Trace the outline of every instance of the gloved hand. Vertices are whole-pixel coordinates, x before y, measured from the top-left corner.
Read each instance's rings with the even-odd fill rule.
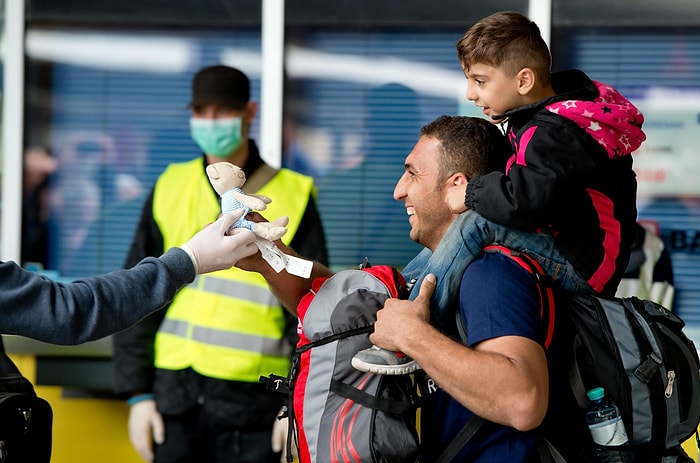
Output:
[[[280,463],[286,463],[286,445],[288,433],[288,417],[281,419],[275,418],[273,426],[271,441],[271,445],[273,452],[277,453],[282,452]],[[297,455],[296,447],[292,444],[292,454],[295,458],[295,462]]]
[[[156,409],[155,400],[151,399],[139,401],[130,407],[128,423],[129,438],[132,445],[142,458],[148,462],[152,462],[154,457],[153,450],[153,442],[160,444],[164,443],[165,433],[163,420],[161,415]]]
[[[206,273],[230,268],[243,258],[253,255],[258,249],[254,242],[256,235],[248,229],[235,228],[230,231],[228,237],[226,233],[231,225],[242,216],[244,210],[240,209],[229,213],[223,214],[219,219],[196,234],[186,243],[180,247],[188,253],[192,260],[197,274]]]

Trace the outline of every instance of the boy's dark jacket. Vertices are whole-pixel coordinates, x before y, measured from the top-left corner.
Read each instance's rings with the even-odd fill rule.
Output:
[[[627,264],[635,231],[636,211],[636,176],[632,168],[632,154],[646,137],[641,129],[643,117],[634,106],[613,88],[591,80],[581,71],[571,70],[552,74],[552,85],[557,95],[537,102],[516,108],[500,116],[507,124],[507,134],[514,153],[506,168],[507,174],[496,172],[471,179],[467,187],[466,205],[492,221],[525,230],[548,228],[554,233],[557,246],[582,277],[587,280],[595,291],[604,296],[613,296]]]

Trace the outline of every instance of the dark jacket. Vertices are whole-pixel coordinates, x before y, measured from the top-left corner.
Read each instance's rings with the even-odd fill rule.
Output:
[[[495,222],[530,231],[549,227],[554,233],[557,246],[582,277],[587,280],[595,291],[603,295],[612,296],[626,268],[635,231],[636,211],[636,176],[632,168],[631,152],[638,148],[645,137],[641,129],[643,118],[638,109],[611,87],[592,81],[582,72],[574,70],[552,74],[552,82],[556,95],[532,104],[513,109],[502,116],[508,124],[507,134],[514,153],[507,166],[507,173],[494,172],[471,180],[467,187],[466,205]]]
[[[263,384],[228,381],[202,376],[190,369],[175,371],[154,368],[154,348],[155,336],[166,311],[162,310],[147,318],[133,328],[114,336],[115,392],[124,398],[136,393],[154,392],[159,411],[165,415],[177,415],[185,412],[198,403],[203,404],[206,411],[224,426],[233,426],[249,430],[269,428],[285,397],[278,393],[264,391]],[[327,254],[324,234],[319,214],[312,197],[309,201],[300,225],[290,244],[302,256],[327,264]],[[153,191],[143,206],[142,215],[126,263],[127,267],[144,255],[157,255],[162,252],[163,238],[153,216]],[[249,139],[249,159],[243,169],[248,179],[263,163],[255,143]],[[290,316],[288,322],[289,342],[296,342],[296,320]],[[206,169],[206,158],[202,157],[202,169]],[[212,187],[213,194],[218,195]]]
[[[116,271],[105,275],[84,278],[67,283],[56,282],[36,273],[24,270],[13,262],[0,262],[0,306],[2,310],[0,317],[0,333],[19,335],[54,344],[73,345],[99,339],[132,326],[144,317],[168,303],[182,286],[193,281],[195,277],[195,269],[186,252],[174,247],[159,258],[148,257],[129,270]]]

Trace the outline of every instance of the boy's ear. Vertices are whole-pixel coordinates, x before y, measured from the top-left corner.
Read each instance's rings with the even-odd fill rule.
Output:
[[[520,70],[517,75],[518,86],[518,90],[519,94],[523,95],[527,95],[535,87],[536,77],[534,71],[530,68],[527,67]]]

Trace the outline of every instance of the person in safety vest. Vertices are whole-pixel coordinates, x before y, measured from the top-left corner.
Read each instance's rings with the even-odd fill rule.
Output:
[[[284,395],[266,390],[258,378],[272,373],[285,376],[288,370],[290,354],[296,335],[296,320],[288,316],[262,276],[233,268],[201,276],[180,291],[169,306],[114,338],[115,392],[131,405],[128,427],[131,442],[144,460],[159,463],[182,462],[232,463],[281,461],[270,445],[273,425],[284,400]],[[204,154],[190,161],[169,165],[157,180],[145,204],[125,265],[130,267],[146,256],[159,255],[174,243],[180,244],[217,217],[221,209],[220,198],[205,173],[208,165],[224,161],[242,168],[247,178],[243,189],[246,194],[261,194],[272,199],[264,214],[270,217],[289,216],[289,223],[282,242],[301,254],[322,262],[328,262],[323,226],[314,200],[315,188],[312,178],[284,168],[274,169],[264,163],[249,132],[257,111],[257,103],[250,99],[250,80],[239,70],[221,64],[202,68],[192,79],[190,134]]]

